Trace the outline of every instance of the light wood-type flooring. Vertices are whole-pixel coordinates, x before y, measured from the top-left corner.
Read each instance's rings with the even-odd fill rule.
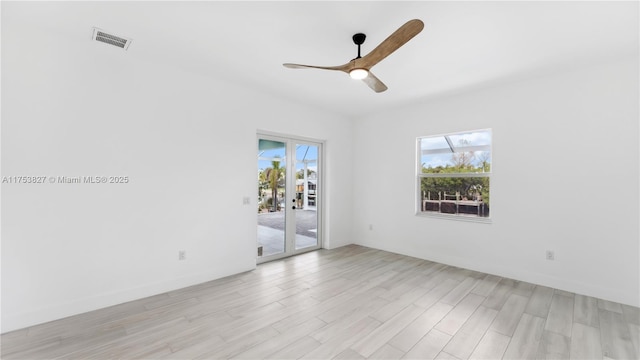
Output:
[[[215,359],[219,358],[326,359],[399,358],[418,359],[639,359],[640,312],[637,308],[598,299],[359,246],[352,245],[334,250],[321,250],[282,260],[259,265],[256,270],[147,298],[4,334],[1,338],[1,359],[99,359],[108,358],[131,359]]]

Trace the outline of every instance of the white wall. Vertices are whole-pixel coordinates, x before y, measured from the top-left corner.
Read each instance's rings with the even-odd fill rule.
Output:
[[[433,100],[360,119],[355,125],[354,237],[359,244],[589,295],[633,305],[640,306],[639,205],[638,57],[610,64],[564,71],[523,81]],[[491,180],[492,224],[472,223],[415,216],[415,137],[483,128],[493,128],[493,175]],[[551,262],[544,259],[546,249],[555,250],[556,261]]]
[[[2,184],[2,332],[170,290],[252,269],[255,265],[256,131],[261,130],[326,140],[325,247],[334,248],[356,240],[360,244],[638,305],[638,79],[637,60],[591,68],[431,101],[352,122],[344,117],[291,103],[240,85],[139,60],[127,53],[81,39],[17,24],[2,20],[2,176],[130,176],[130,184]],[[414,144],[417,136],[491,127],[494,135],[493,223],[489,225],[415,217],[414,213]],[[545,249],[556,250],[556,262],[544,261]],[[560,199],[551,207],[539,199],[550,194]],[[177,251],[187,250],[187,261],[177,261]],[[244,195],[252,198],[251,206],[242,206]]]
[[[2,29],[2,176],[129,176],[129,184],[2,184],[2,333],[11,330],[250,270],[255,267],[256,237],[256,133],[258,129],[325,140],[327,182],[325,247],[338,247],[351,241],[351,124],[342,117],[283,101],[241,86],[142,61],[132,55],[98,43],[57,34],[52,28],[42,31],[13,24]],[[187,261],[177,261],[178,249],[187,251]],[[242,205],[243,196],[251,196],[251,206]]]

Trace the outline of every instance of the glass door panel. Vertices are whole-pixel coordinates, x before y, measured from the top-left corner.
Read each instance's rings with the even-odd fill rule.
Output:
[[[285,234],[286,224],[286,172],[287,146],[285,142],[266,139],[258,139],[258,146],[258,258],[267,257],[285,253],[286,249],[286,238]]]
[[[295,187],[296,191],[295,196],[295,207],[294,212],[296,228],[295,245],[295,250],[318,246],[318,219],[317,215],[318,185],[318,145],[303,143],[297,143],[295,146]]]

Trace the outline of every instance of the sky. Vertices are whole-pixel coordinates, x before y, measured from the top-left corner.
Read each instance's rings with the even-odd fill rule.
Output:
[[[490,149],[492,139],[491,130],[478,130],[470,132],[453,134],[444,134],[419,138],[420,143],[421,155],[420,163],[427,167],[433,167],[450,165],[454,165],[452,161],[452,152],[445,138],[448,136],[451,142],[457,150],[464,151],[465,146],[489,146]],[[482,164],[483,153],[487,153],[488,158],[486,162],[491,163],[490,150],[486,151],[474,151],[475,159],[473,165],[478,166]]]
[[[264,159],[279,158],[283,159],[280,164],[281,168],[285,166],[285,160],[286,156],[285,143],[280,143],[283,147],[258,151],[258,170],[263,170],[272,166],[271,161],[269,160],[261,160]],[[300,170],[304,168],[304,164],[299,161],[305,160],[309,161],[318,159],[318,147],[304,144],[298,144],[296,147],[296,169]],[[309,162],[307,168],[317,172],[317,164],[314,162]],[[271,144],[275,144],[277,142],[271,142]]]

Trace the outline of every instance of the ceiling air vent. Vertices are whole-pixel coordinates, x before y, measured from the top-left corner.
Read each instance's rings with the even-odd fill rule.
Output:
[[[118,36],[109,33],[101,29],[97,28],[93,28],[93,32],[92,39],[93,40],[101,42],[108,44],[127,50],[132,40],[131,39]]]

